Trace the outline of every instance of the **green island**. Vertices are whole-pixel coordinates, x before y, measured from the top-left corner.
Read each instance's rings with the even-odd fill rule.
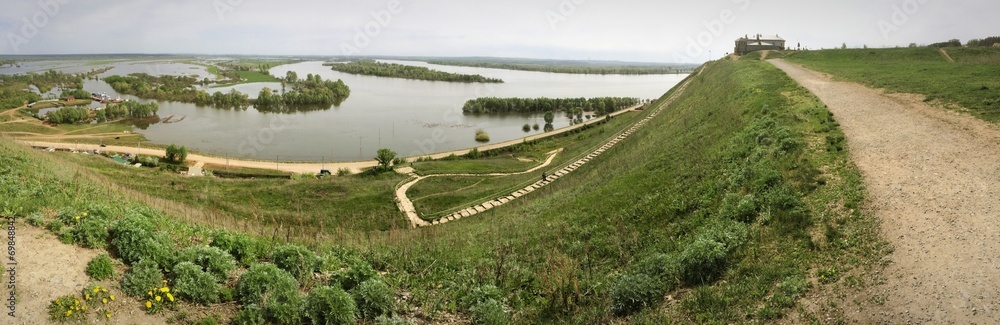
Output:
[[[362,59],[353,61],[324,63],[325,66],[330,66],[332,70],[346,73],[382,77],[398,78],[419,80],[474,83],[502,83],[502,79],[489,78],[478,75],[460,74],[434,70],[424,67],[413,66],[393,63],[378,62],[372,59]]]
[[[593,112],[597,115],[604,115],[628,107],[637,105],[642,102],[637,98],[613,97],[581,98],[508,98],[485,97],[469,100],[463,106],[463,112],[470,113],[533,113],[554,111]]]
[[[630,62],[606,61],[578,61],[506,58],[479,57],[470,58],[441,58],[421,59],[431,64],[514,70],[560,73],[579,74],[609,74],[632,75],[663,74],[671,74],[690,73],[697,65],[672,65]]]
[[[350,88],[340,80],[335,81],[323,80],[320,76],[309,74],[304,81],[295,76],[281,80],[291,86],[291,90],[281,94],[273,94],[269,88],[263,99],[251,100],[248,95],[232,90],[228,93],[217,91],[211,94],[203,90],[197,90],[194,86],[197,82],[196,78],[189,76],[153,76],[143,73],[126,76],[110,76],[103,79],[117,92],[149,99],[168,100],[192,103],[220,108],[244,109],[260,101],[260,109],[274,111],[286,110],[290,108],[313,108],[318,107],[327,108],[331,105],[338,105],[350,95]]]

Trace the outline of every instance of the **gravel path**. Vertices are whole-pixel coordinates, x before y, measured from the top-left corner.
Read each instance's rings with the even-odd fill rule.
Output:
[[[888,298],[884,305],[861,309],[855,316],[860,323],[915,323],[1000,324],[1000,127],[965,115],[929,106],[922,101],[922,95],[888,94],[852,83],[833,81],[827,76],[781,60],[770,60],[773,64],[821,99],[835,115],[847,138],[852,158],[861,170],[873,211],[882,221],[882,233],[894,247],[885,284],[869,288],[871,294],[883,295]]]

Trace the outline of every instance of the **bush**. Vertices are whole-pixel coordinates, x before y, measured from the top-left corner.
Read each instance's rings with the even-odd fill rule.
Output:
[[[276,248],[272,255],[272,262],[278,267],[288,272],[297,279],[302,279],[303,276],[311,276],[317,264],[318,260],[316,254],[307,248],[299,245],[289,244]]]
[[[154,262],[165,269],[169,269],[172,265],[173,243],[164,232],[155,232],[152,223],[143,214],[133,213],[115,223],[111,231],[112,235],[112,244],[123,261],[131,265],[141,260],[146,259]]]
[[[631,314],[656,303],[661,299],[664,292],[659,284],[652,278],[644,274],[637,274],[633,275],[622,275],[612,284],[611,293],[612,312],[616,315],[622,316]]]
[[[237,313],[232,322],[237,325],[259,325],[266,324],[266,321],[264,317],[264,311],[256,305],[251,306],[246,306]]]
[[[204,271],[200,266],[188,261],[183,261],[174,266],[172,275],[175,293],[179,298],[206,305],[219,301],[219,286],[213,274]]]
[[[40,227],[44,225],[45,223],[45,219],[42,213],[38,212],[32,212],[26,219],[27,223],[31,225],[36,227]]]
[[[98,217],[87,217],[82,219],[78,225],[73,230],[73,238],[74,242],[84,247],[89,248],[102,249],[107,247],[109,234],[107,229],[108,223],[106,219]]]
[[[727,252],[725,245],[717,241],[707,238],[699,238],[685,248],[681,254],[680,261],[683,280],[690,284],[702,284],[710,281],[722,274],[725,269],[725,265]]]
[[[541,128],[540,127],[538,123],[534,123],[532,126],[532,129],[536,131],[537,131]]]
[[[337,176],[347,176],[351,174],[350,169],[346,168],[347,167],[342,167],[337,170]]]
[[[210,246],[219,248],[227,252],[236,259],[243,265],[250,265],[258,260],[258,246],[255,240],[246,234],[238,233],[232,233],[225,231],[218,231],[213,234],[212,241]]]
[[[298,291],[298,283],[292,275],[271,263],[253,264],[249,270],[242,275],[237,284],[236,293],[241,304],[246,308],[253,306],[264,306],[262,312],[265,319],[271,322],[286,323],[296,323],[300,320],[298,308],[302,299]]]
[[[352,294],[358,310],[361,317],[365,319],[374,319],[379,316],[392,313],[394,306],[394,291],[384,282],[377,279],[370,279],[363,282],[352,290]]]
[[[80,299],[72,295],[67,295],[59,297],[51,302],[48,308],[48,313],[51,320],[61,322],[69,320],[81,320],[85,318],[85,311],[80,311],[84,306]]]
[[[114,264],[110,257],[105,253],[100,254],[89,262],[86,269],[86,274],[95,280],[104,280],[112,278],[114,273]]]
[[[477,129],[475,133],[475,141],[480,142],[489,142],[490,138],[488,134],[482,129]]]
[[[236,261],[229,253],[217,247],[203,246],[192,246],[181,251],[177,257],[177,262],[190,262],[201,267],[201,269],[209,273],[215,277],[216,281],[223,281],[229,278],[229,272],[236,267]]]
[[[351,290],[363,282],[376,276],[377,274],[370,264],[363,261],[357,261],[345,268],[335,271],[332,275],[330,281],[331,285],[338,285],[346,290]]]
[[[488,300],[502,301],[503,295],[499,288],[493,285],[484,285],[475,287],[470,290],[465,291],[465,294],[459,297],[458,302],[460,307],[464,309],[469,309]]]
[[[670,255],[657,253],[647,257],[640,261],[637,266],[638,273],[644,274],[649,276],[656,281],[661,284],[663,291],[672,290],[678,285],[678,281],[680,274],[680,266],[676,258]]]
[[[354,301],[349,294],[342,289],[337,287],[324,286],[315,289],[310,292],[306,300],[305,307],[305,313],[310,320],[312,324],[354,324],[357,320],[357,308]]]
[[[487,300],[479,303],[470,309],[472,324],[494,325],[509,324],[510,322],[505,312],[501,303],[493,299],[487,299]]]
[[[407,163],[407,162],[406,158],[399,157],[394,159],[393,160],[393,165],[396,166],[402,165]]]
[[[526,132],[530,132],[531,130],[531,125],[530,125],[526,123],[522,127],[522,131]]]
[[[158,287],[163,279],[163,274],[160,270],[155,262],[143,259],[135,263],[129,271],[125,273],[121,283],[123,292],[135,297],[145,297],[148,291]]]

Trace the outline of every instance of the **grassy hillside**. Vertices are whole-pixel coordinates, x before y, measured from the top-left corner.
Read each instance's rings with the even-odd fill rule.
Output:
[[[580,323],[755,322],[791,316],[794,322],[822,321],[850,305],[824,304],[821,315],[796,307],[802,297],[824,302],[828,294],[864,284],[885,251],[874,220],[860,210],[864,197],[859,174],[849,162],[842,133],[821,103],[770,64],[757,61],[722,61],[709,64],[667,109],[627,139],[572,173],[520,200],[461,221],[428,228],[362,232],[348,227],[343,235],[317,235],[307,243],[318,257],[292,248],[275,250],[273,242],[287,240],[286,228],[278,227],[256,246],[257,256],[237,258],[257,274],[294,274],[299,281],[299,290],[284,291],[279,304],[252,304],[255,291],[229,287],[240,320],[298,324],[316,318],[286,318],[302,297],[297,293],[346,289],[359,304],[372,302],[356,284],[370,277],[388,285],[397,302],[389,308],[396,316],[429,323],[465,321],[481,324],[528,323]],[[90,164],[21,148],[0,139],[0,193],[4,193],[4,214],[30,215],[51,224],[60,210],[83,210],[97,202],[116,206],[106,214],[112,230],[136,223],[139,217],[129,209],[145,210],[152,199],[144,195],[122,195],[138,184],[129,180],[123,188],[115,176],[85,175],[76,164]],[[141,253],[170,266],[177,260],[165,257],[185,247],[203,243],[229,248],[223,238],[206,228],[187,226],[190,213],[168,209],[166,217],[144,212],[173,240],[150,239],[158,249]],[[182,205],[210,208],[249,199],[226,199],[226,186],[258,187],[278,199],[298,200],[295,195],[278,191],[284,185],[261,182],[177,183],[191,194],[164,194]],[[120,231],[111,231],[105,242],[113,253],[121,250]],[[389,180],[342,184],[363,189],[381,186]],[[268,271],[256,262],[275,262],[283,271]],[[304,206],[304,214],[321,215],[320,205]],[[82,226],[69,224],[69,243]],[[230,272],[231,277],[244,279],[244,267]],[[358,312],[353,315],[371,320],[374,314]],[[264,221],[250,215],[243,224]],[[207,196],[222,196],[216,201],[206,201]]]
[[[850,49],[795,52],[786,58],[790,61],[802,64],[809,68],[831,74],[837,77],[894,92],[915,93],[925,95],[928,101],[940,101],[946,104],[957,104],[979,118],[992,122],[1000,122],[1000,78],[995,77],[1000,74],[1000,49],[988,48],[944,48],[955,62],[949,62],[937,48],[898,48],[894,49]]]
[[[605,323],[624,317],[633,322],[697,321],[734,322],[774,319],[786,314],[795,301],[817,287],[838,286],[847,277],[857,285],[864,266],[884,254],[872,219],[858,210],[864,195],[858,173],[847,160],[842,136],[828,111],[814,98],[767,63],[738,61],[712,63],[691,85],[679,100],[635,135],[571,175],[518,202],[456,223],[381,238],[372,252],[380,265],[407,274],[405,290],[413,295],[409,303],[431,319],[454,313],[475,313],[473,306],[460,303],[478,292],[497,292],[492,298],[503,303],[517,322]],[[806,311],[800,321],[817,319]]]

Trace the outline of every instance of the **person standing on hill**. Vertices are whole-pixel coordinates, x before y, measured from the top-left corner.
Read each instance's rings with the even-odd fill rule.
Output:
[[[541,177],[543,182],[547,181],[547,176],[545,172],[543,172]]]

